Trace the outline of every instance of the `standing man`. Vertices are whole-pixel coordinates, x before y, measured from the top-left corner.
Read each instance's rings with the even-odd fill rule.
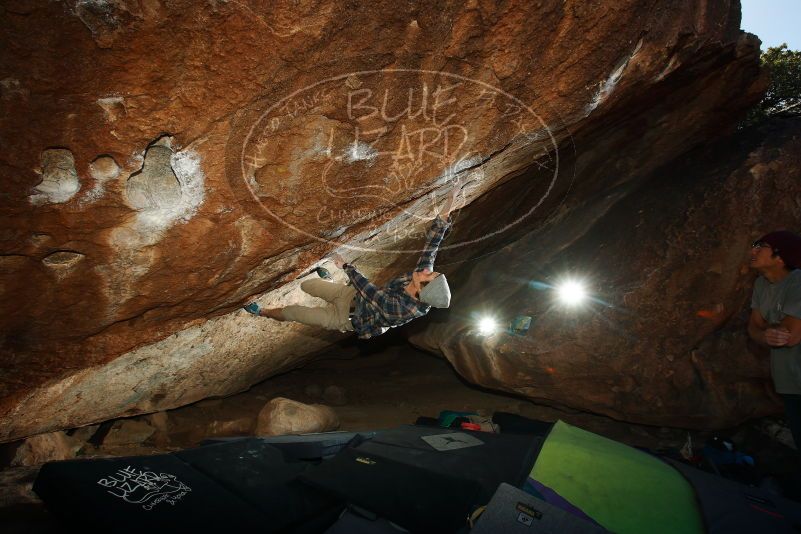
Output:
[[[352,265],[345,262],[339,254],[334,255],[334,264],[345,271],[352,285],[339,284],[319,279],[305,280],[301,285],[302,291],[327,301],[328,305],[321,307],[311,307],[292,305],[283,308],[261,309],[254,302],[244,309],[253,314],[281,321],[293,321],[332,330],[355,331],[360,339],[367,339],[383,334],[390,328],[402,325],[429,312],[431,307],[449,308],[451,294],[445,276],[434,271],[434,261],[439,247],[451,225],[450,216],[458,191],[456,187],[448,197],[443,213],[437,215],[427,233],[427,242],[415,270],[396,277],[382,287],[374,285]]]
[[[776,391],[784,401],[787,422],[797,448],[801,451],[801,236],[790,231],[778,231],[767,234],[752,244],[750,266],[760,274],[754,285],[748,331],[751,338],[761,345],[770,347],[771,373]]]

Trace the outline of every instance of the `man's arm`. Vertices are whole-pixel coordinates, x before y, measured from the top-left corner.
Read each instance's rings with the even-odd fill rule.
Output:
[[[353,266],[344,262],[344,260],[338,253],[334,257],[334,262],[337,267],[344,270],[351,281],[354,288],[366,299],[380,306],[383,301],[386,297],[385,292],[379,287],[372,283],[365,277]]]
[[[763,346],[768,346],[764,336],[764,333],[767,328],[768,324],[757,309],[752,309],[748,325],[748,333],[751,339]]]
[[[427,241],[422,254],[417,264],[416,270],[420,271],[425,270],[433,271],[435,258],[439,247],[442,241],[447,234],[451,224],[450,214],[454,206],[459,190],[454,188],[449,195],[443,210],[434,220],[426,235]]]
[[[801,339],[801,320],[788,316],[782,323],[780,328],[771,328],[758,310],[753,308],[749,319],[748,330],[749,335],[753,340],[761,345],[771,347],[776,347],[787,346],[791,338],[791,330],[785,326],[785,321],[791,319],[799,324],[794,327],[799,329],[798,335],[800,339],[793,344],[797,344]]]
[[[788,315],[781,321],[780,326],[782,329],[786,329],[788,335],[784,346],[795,346],[801,343],[801,319]]]
[[[451,223],[450,219],[444,220],[437,216],[428,230],[426,235],[427,241],[422,254],[418,261],[416,270],[420,271],[425,270],[434,271],[434,263],[439,246],[449,230]]]
[[[354,288],[361,294],[363,298],[380,306],[382,301],[385,299],[385,293],[382,289],[371,282],[364,276],[353,266],[349,264],[345,264],[343,268],[351,281]]]

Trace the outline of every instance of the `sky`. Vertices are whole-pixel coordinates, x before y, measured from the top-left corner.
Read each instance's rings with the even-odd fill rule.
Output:
[[[770,47],[778,46],[785,42],[791,50],[801,50],[801,0],[741,0],[742,8],[742,17],[741,28],[746,31],[757,35],[762,41],[762,51]]]

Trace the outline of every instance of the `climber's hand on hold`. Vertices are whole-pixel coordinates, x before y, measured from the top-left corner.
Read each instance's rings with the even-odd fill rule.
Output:
[[[342,269],[343,265],[346,263],[345,261],[340,254],[339,255],[338,253],[333,256],[333,260],[336,267],[340,269]]]

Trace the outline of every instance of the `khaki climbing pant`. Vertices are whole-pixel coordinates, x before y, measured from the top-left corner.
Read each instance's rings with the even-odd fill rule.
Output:
[[[328,302],[328,305],[321,307],[311,307],[296,305],[284,306],[282,313],[284,319],[331,330],[348,331],[354,330],[349,317],[350,308],[357,290],[351,286],[331,282],[320,279],[313,279],[302,282],[301,288],[305,293],[322,299]]]

